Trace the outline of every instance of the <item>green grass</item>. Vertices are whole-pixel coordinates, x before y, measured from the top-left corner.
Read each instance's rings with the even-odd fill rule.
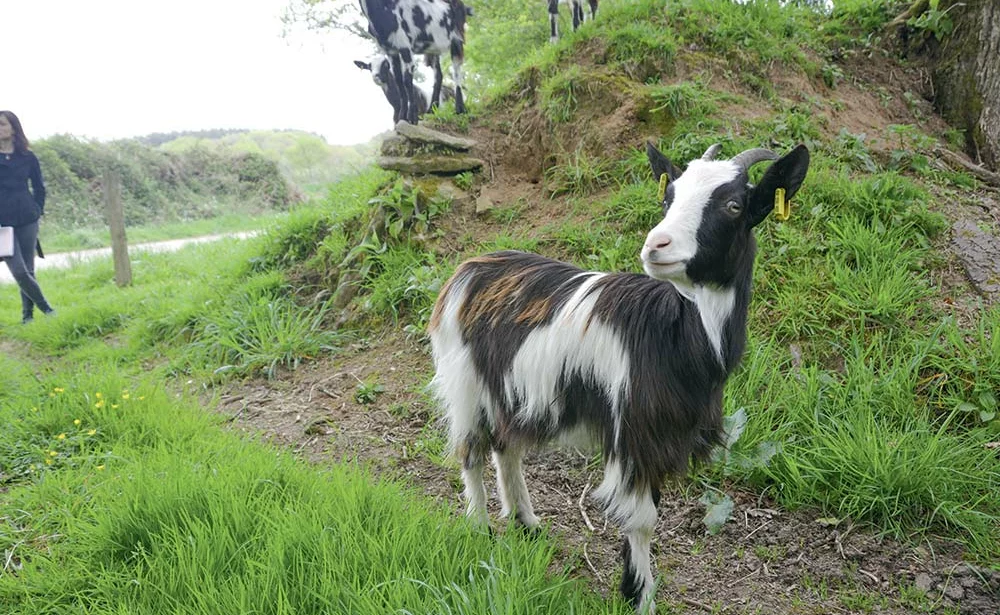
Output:
[[[216,427],[220,419],[202,411],[195,399],[179,398],[150,383],[122,378],[111,364],[74,376],[58,372],[38,382],[17,378],[31,408],[5,394],[0,416],[7,428],[0,436],[0,476],[10,489],[0,503],[0,552],[14,556],[19,569],[0,574],[0,602],[16,613],[248,613],[390,612],[537,613],[627,612],[622,604],[611,605],[557,573],[549,573],[554,550],[548,541],[523,539],[516,533],[498,539],[454,519],[451,512],[418,496],[405,486],[374,477],[351,463],[320,469]],[[3,374],[17,373],[14,361],[4,360]]]

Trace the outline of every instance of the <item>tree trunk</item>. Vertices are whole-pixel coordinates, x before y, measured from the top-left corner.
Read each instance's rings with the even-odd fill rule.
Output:
[[[1000,166],[1000,0],[940,0],[938,10],[947,12],[955,27],[939,44],[932,36],[929,42],[932,81],[934,89],[934,103],[938,111],[949,123],[965,132],[966,154],[996,171]]]

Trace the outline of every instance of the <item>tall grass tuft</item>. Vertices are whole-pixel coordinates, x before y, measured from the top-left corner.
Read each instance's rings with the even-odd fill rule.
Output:
[[[278,367],[293,369],[304,359],[313,358],[335,349],[342,335],[328,328],[324,321],[329,308],[325,302],[309,307],[298,306],[292,298],[280,274],[262,274],[249,279],[240,290],[218,308],[200,317],[194,327],[194,338],[186,354],[193,364],[208,368],[217,374],[232,372],[247,375],[262,374],[268,377],[274,377]]]
[[[13,428],[0,435],[1,443],[22,442],[32,470],[21,473],[0,504],[0,545],[19,562],[16,574],[0,574],[0,603],[14,612],[115,614],[236,612],[269,614],[325,612],[371,614],[392,612],[483,613],[592,612],[626,613],[623,603],[609,604],[551,569],[554,549],[546,540],[526,540],[515,532],[498,539],[451,518],[451,513],[395,483],[379,479],[351,463],[318,469],[265,446],[218,430],[193,400],[181,399],[143,383],[128,384],[119,377],[84,373],[72,379],[57,378],[32,385],[39,402],[34,410],[0,405],[0,419]],[[0,448],[0,467],[11,468],[12,448]]]

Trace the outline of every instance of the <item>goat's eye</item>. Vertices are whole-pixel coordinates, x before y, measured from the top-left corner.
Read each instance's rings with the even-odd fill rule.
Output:
[[[742,211],[742,205],[736,201],[729,201],[726,205],[727,212],[737,217]]]

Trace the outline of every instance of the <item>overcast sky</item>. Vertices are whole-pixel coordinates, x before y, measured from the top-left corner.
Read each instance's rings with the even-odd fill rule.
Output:
[[[321,134],[332,144],[356,144],[392,127],[392,110],[368,74],[355,67],[352,60],[368,57],[372,47],[338,30],[320,35],[303,31],[283,40],[280,16],[287,0],[4,0],[0,15],[0,49],[4,49],[3,76],[0,85],[0,109],[9,109],[18,115],[30,140],[61,133],[105,140],[162,132],[216,128],[299,129]]]

